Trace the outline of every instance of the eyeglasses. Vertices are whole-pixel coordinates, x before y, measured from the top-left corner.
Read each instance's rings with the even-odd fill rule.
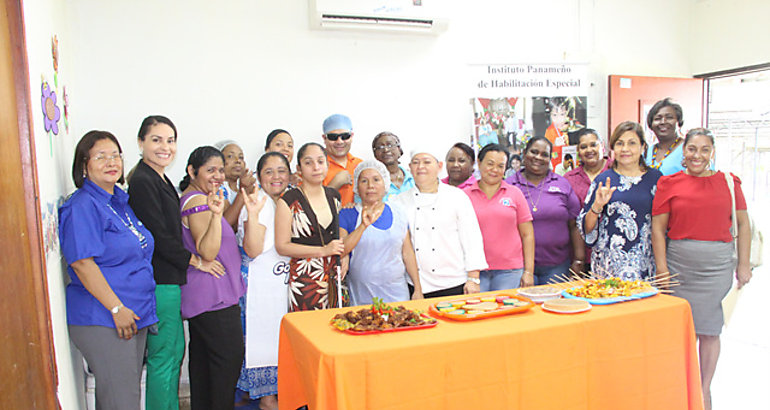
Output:
[[[344,141],[345,141],[349,140],[352,136],[352,134],[348,132],[346,133],[330,133],[326,134],[326,138],[330,141],[336,141],[340,138]]]
[[[122,153],[118,153],[116,154],[108,155],[100,154],[96,156],[91,158],[92,159],[98,163],[105,163],[113,161],[121,160],[123,159],[123,155]]]
[[[375,151],[390,150],[394,148],[400,147],[400,145],[398,144],[387,143],[385,144],[376,146],[374,149]]]

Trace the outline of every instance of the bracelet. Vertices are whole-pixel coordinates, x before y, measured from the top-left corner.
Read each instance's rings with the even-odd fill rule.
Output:
[[[525,270],[523,271],[523,275],[530,274],[532,274],[532,272]]]
[[[200,270],[202,269],[203,261],[201,257],[199,255],[198,257],[198,261],[196,269]]]
[[[480,282],[480,278],[471,277],[467,277],[467,281],[470,282],[471,282],[477,285],[480,285],[481,281]]]
[[[602,211],[596,211],[592,205],[590,208],[591,211],[597,215],[601,215]]]
[[[584,261],[580,260],[575,260],[572,262],[578,264],[583,265],[584,263]]]

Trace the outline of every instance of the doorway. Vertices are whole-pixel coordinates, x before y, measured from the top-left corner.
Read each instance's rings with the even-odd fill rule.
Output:
[[[770,64],[698,76],[704,79],[707,96],[706,107],[706,125],[715,136],[716,152],[715,167],[720,170],[732,172],[739,177],[749,210],[756,224],[767,238],[770,233],[770,215],[762,211],[770,206],[770,87]],[[713,408],[767,409],[770,405],[766,390],[770,382],[770,374],[759,364],[770,363],[770,324],[766,319],[767,310],[764,301],[770,288],[770,258],[770,240],[762,252],[765,265],[754,269],[752,280],[741,292],[731,316],[722,333],[722,349],[712,386]]]

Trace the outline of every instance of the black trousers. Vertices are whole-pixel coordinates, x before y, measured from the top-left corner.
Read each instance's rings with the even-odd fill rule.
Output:
[[[237,304],[220,310],[206,312],[189,319],[190,340],[189,345],[189,365],[191,404],[191,410],[216,410],[233,409],[235,392],[236,387],[244,357],[244,342],[240,316],[240,309]]]
[[[462,295],[464,294],[464,284],[454,287],[440,290],[426,293],[423,294],[424,298],[430,298],[447,296]],[[414,288],[411,284],[406,284],[408,285],[410,295],[414,293]]]

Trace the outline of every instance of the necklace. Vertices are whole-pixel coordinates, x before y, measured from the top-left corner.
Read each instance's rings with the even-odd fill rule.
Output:
[[[602,165],[598,166],[596,172],[591,172],[584,166],[583,165],[583,170],[586,174],[590,181],[593,181],[598,174],[604,169],[606,162],[606,160],[602,160]]]
[[[531,204],[532,208],[532,212],[537,212],[538,208],[537,207],[542,196],[542,189],[540,189],[540,186],[544,183],[545,179],[545,177],[536,187],[536,188],[539,192],[538,198],[536,202],[532,200],[532,196],[530,193],[529,185],[529,181],[528,181],[525,176],[525,185],[527,192],[527,199],[530,204]]]
[[[662,159],[658,162],[656,159],[659,146],[659,143],[656,143],[653,149],[651,168],[658,169],[661,167],[662,163],[666,158],[678,144],[682,138],[677,137],[664,154]]]
[[[112,206],[108,203],[107,205],[112,212],[119,218],[124,225],[130,232],[136,236],[139,241],[140,245],[142,249],[146,248],[148,246],[146,238],[135,226],[129,215],[125,211],[124,214],[129,222],[127,222],[116,212]]]

